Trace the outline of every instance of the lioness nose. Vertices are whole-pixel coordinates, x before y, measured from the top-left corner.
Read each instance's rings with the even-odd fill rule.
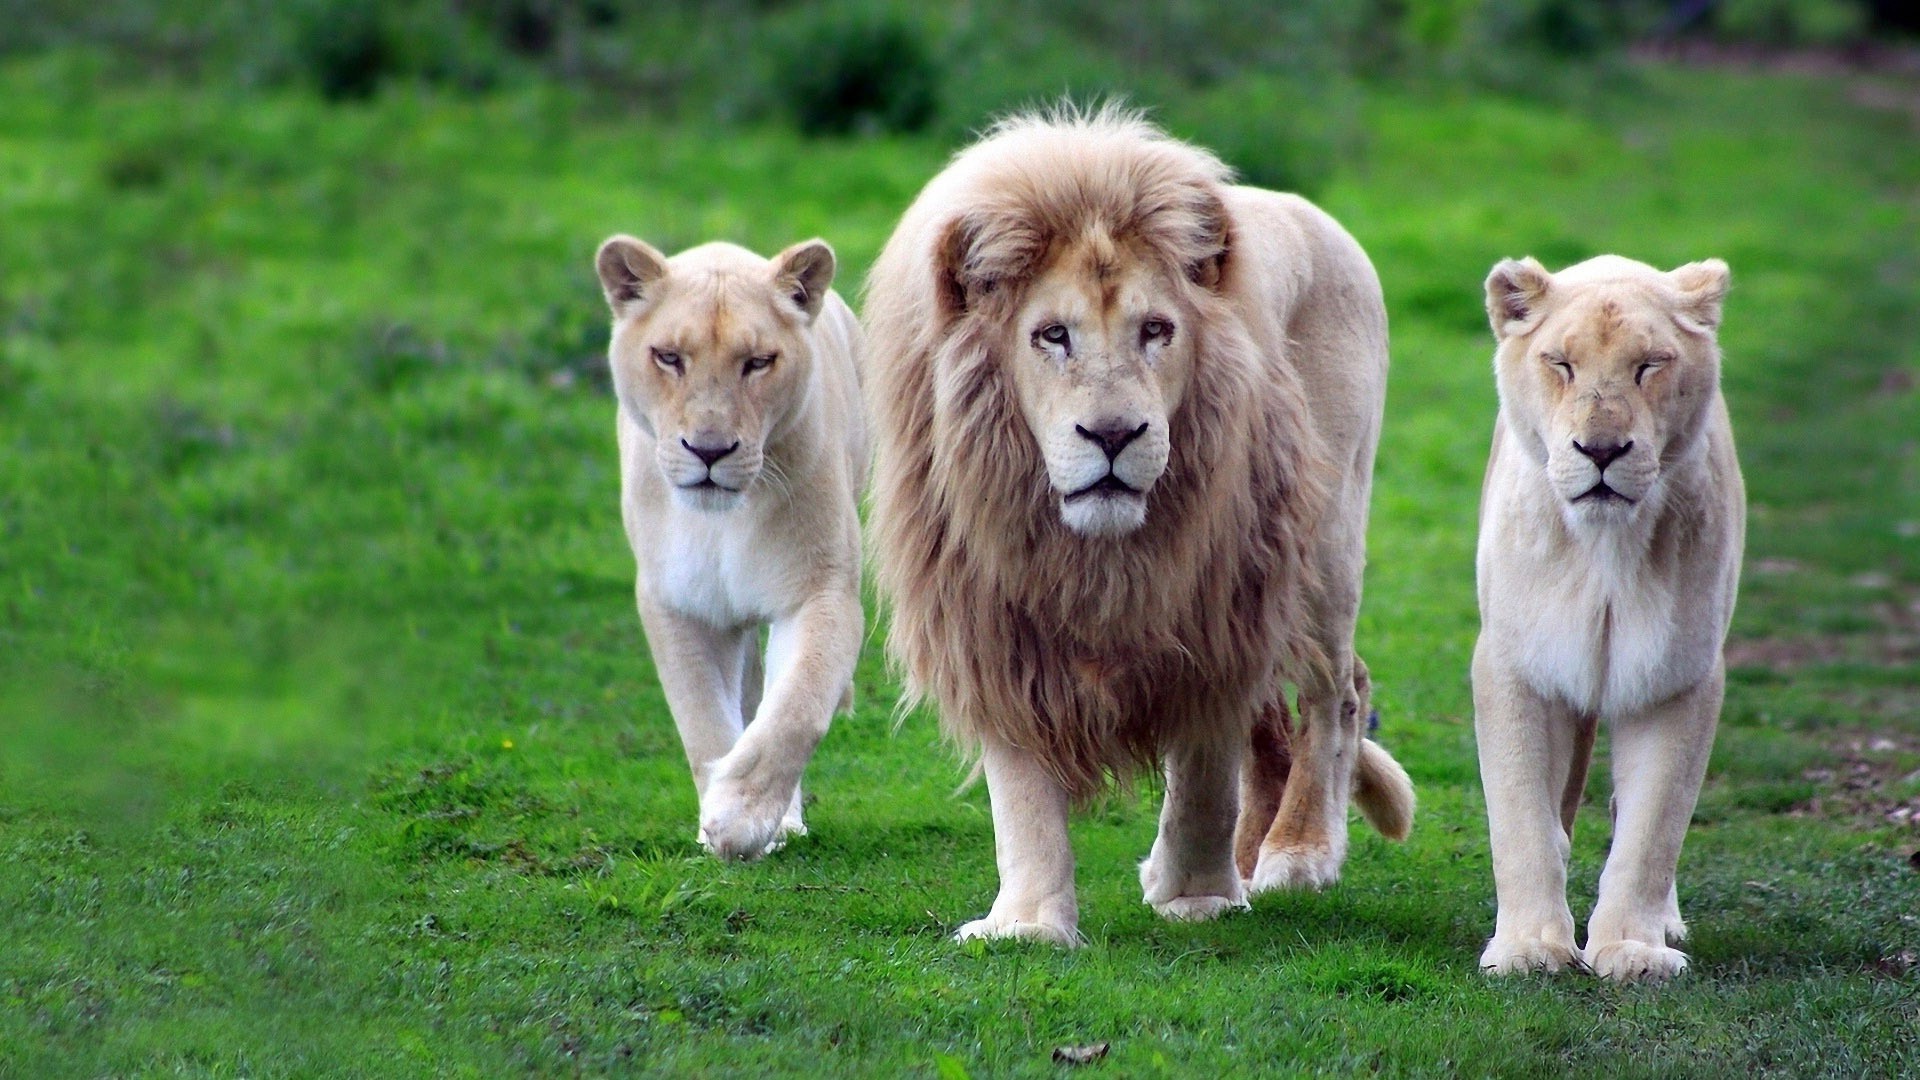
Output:
[[[729,445],[696,445],[681,437],[682,446],[709,467],[738,449],[740,444],[737,439]]]
[[[1628,440],[1623,443],[1599,442],[1584,445],[1576,439],[1572,443],[1576,450],[1593,461],[1602,472],[1613,462],[1631,450],[1634,444],[1632,440]]]
[[[1117,421],[1107,421],[1098,424],[1092,429],[1076,424],[1075,431],[1082,437],[1097,444],[1111,463],[1128,445],[1148,430],[1149,424],[1143,421],[1137,427],[1129,428]]]

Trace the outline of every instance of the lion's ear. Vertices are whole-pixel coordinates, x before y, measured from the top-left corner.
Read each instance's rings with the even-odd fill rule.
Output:
[[[950,318],[963,314],[968,308],[969,278],[967,270],[969,252],[973,245],[977,221],[967,216],[962,216],[951,223],[934,248],[936,291],[942,313]]]
[[[1004,286],[1029,279],[1047,246],[1047,237],[1036,223],[1018,216],[975,210],[959,216],[949,225],[935,248],[935,278],[943,314],[950,318],[964,313]]]
[[[816,238],[792,246],[779,253],[773,260],[775,289],[799,308],[810,321],[817,316],[836,273],[836,260],[833,250],[825,241]]]
[[[1532,330],[1537,325],[1543,313],[1545,301],[1552,285],[1552,275],[1531,256],[1520,260],[1506,259],[1495,265],[1485,283],[1487,309],[1491,325],[1496,337],[1502,339]]]
[[[1187,265],[1187,275],[1194,283],[1210,291],[1219,292],[1231,243],[1229,223],[1224,203],[1210,193],[1196,210],[1193,232],[1194,245],[1202,254]]]
[[[667,261],[661,253],[643,241],[623,234],[611,237],[600,246],[594,263],[608,303],[616,317],[626,314],[646,301],[668,272]]]
[[[1680,292],[1680,301],[1675,314],[1683,328],[1700,333],[1713,333],[1721,322],[1723,300],[1730,285],[1730,269],[1724,261],[1713,258],[1683,265],[1668,274]]]

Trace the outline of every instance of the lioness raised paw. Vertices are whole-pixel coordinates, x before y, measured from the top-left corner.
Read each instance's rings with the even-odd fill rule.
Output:
[[[1670,947],[1631,940],[1620,940],[1589,949],[1585,958],[1586,964],[1601,977],[1620,982],[1639,981],[1663,981],[1677,975],[1687,968],[1689,962],[1685,952]]]
[[[1262,848],[1253,876],[1246,882],[1246,891],[1252,895],[1278,890],[1319,890],[1338,882],[1345,853],[1329,847],[1300,847],[1281,849]]]
[[[804,835],[807,831],[798,814],[793,785],[781,790],[778,784],[755,777],[751,769],[743,776],[724,766],[717,770],[703,798],[700,832],[704,844],[715,854],[726,859],[757,859],[781,847],[789,835]]]
[[[1579,951],[1570,943],[1551,942],[1543,938],[1506,938],[1495,937],[1485,947],[1478,963],[1482,973],[1494,976],[1535,973],[1553,973],[1584,970],[1586,966]]]
[[[1074,923],[1019,919],[990,913],[985,917],[965,923],[954,935],[956,942],[978,939],[1017,939],[1038,941],[1068,948],[1077,948],[1087,943]]]

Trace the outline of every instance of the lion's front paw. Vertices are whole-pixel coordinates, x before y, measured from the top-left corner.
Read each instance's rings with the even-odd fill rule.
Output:
[[[1144,900],[1162,917],[1175,921],[1206,921],[1228,912],[1248,909],[1241,883],[1231,865],[1212,873],[1181,873],[1170,870],[1160,845],[1156,844],[1155,850],[1139,867]]]
[[[1330,847],[1293,847],[1276,849],[1263,847],[1252,877],[1247,883],[1247,891],[1254,895],[1275,890],[1317,890],[1338,882],[1345,854]]]
[[[750,769],[737,772],[724,767],[717,769],[703,799],[700,832],[702,843],[715,854],[726,859],[757,859],[783,846],[788,835],[805,835],[806,830],[795,805],[796,784],[761,778]]]
[[[1569,970],[1584,970],[1584,965],[1579,952],[1572,944],[1549,941],[1543,938],[1501,937],[1495,936],[1486,946],[1479,960],[1479,966],[1483,973],[1494,976],[1533,973],[1557,973]]]
[[[955,934],[955,941],[979,939],[1017,939],[1038,941],[1074,949],[1085,944],[1085,940],[1079,932],[1075,923],[1040,918],[1022,919],[990,913],[985,917],[964,924]]]
[[[1586,962],[1597,975],[1620,982],[1639,981],[1661,981],[1671,978],[1686,969],[1689,962],[1685,952],[1669,947],[1631,940],[1620,940],[1587,950]]]
[[[1164,918],[1173,921],[1208,921],[1232,912],[1249,910],[1249,904],[1242,898],[1216,895],[1180,896],[1161,902],[1151,903],[1152,908]]]

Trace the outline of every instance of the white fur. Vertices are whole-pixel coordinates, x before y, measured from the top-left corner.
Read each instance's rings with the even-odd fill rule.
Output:
[[[1483,493],[1477,569],[1482,628],[1473,663],[1477,739],[1488,813],[1498,905],[1495,930],[1479,961],[1489,973],[1586,969],[1616,980],[1666,978],[1685,969],[1687,957],[1670,946],[1684,935],[1674,880],[1681,844],[1705,771],[1724,686],[1723,644],[1732,613],[1744,532],[1744,493],[1719,382],[1719,354],[1713,335],[1727,278],[1723,263],[1692,264],[1668,274],[1612,256],[1552,276],[1533,262],[1502,262],[1488,279],[1489,314],[1500,342],[1495,361],[1501,407]],[[1610,729],[1616,810],[1613,839],[1583,951],[1566,898],[1566,864],[1595,731],[1603,721]],[[1621,456],[1602,468],[1581,447],[1624,447]],[[1603,477],[1620,499],[1581,498]]]
[[[624,523],[636,563],[636,599],[655,665],[685,749],[700,802],[698,840],[722,857],[753,858],[778,848],[788,836],[804,834],[800,779],[836,708],[847,708],[862,634],[856,501],[867,471],[865,425],[858,403],[859,329],[848,308],[829,289],[833,255],[818,241],[793,247],[773,263],[731,245],[709,244],[666,260],[637,240],[618,236],[604,245],[598,261],[615,319],[612,345]],[[710,467],[687,449],[688,436],[705,446],[738,447]],[[748,371],[742,358],[772,355],[774,362]],[[768,641],[763,664],[757,637],[764,626]],[[658,361],[663,350],[679,357],[675,366]]]
[[[790,593],[794,568],[781,565],[778,549],[764,543],[747,512],[733,518],[676,504],[670,504],[657,532],[661,542],[644,575],[646,583],[665,606],[716,626],[728,627],[770,621],[776,614],[772,600]]]

